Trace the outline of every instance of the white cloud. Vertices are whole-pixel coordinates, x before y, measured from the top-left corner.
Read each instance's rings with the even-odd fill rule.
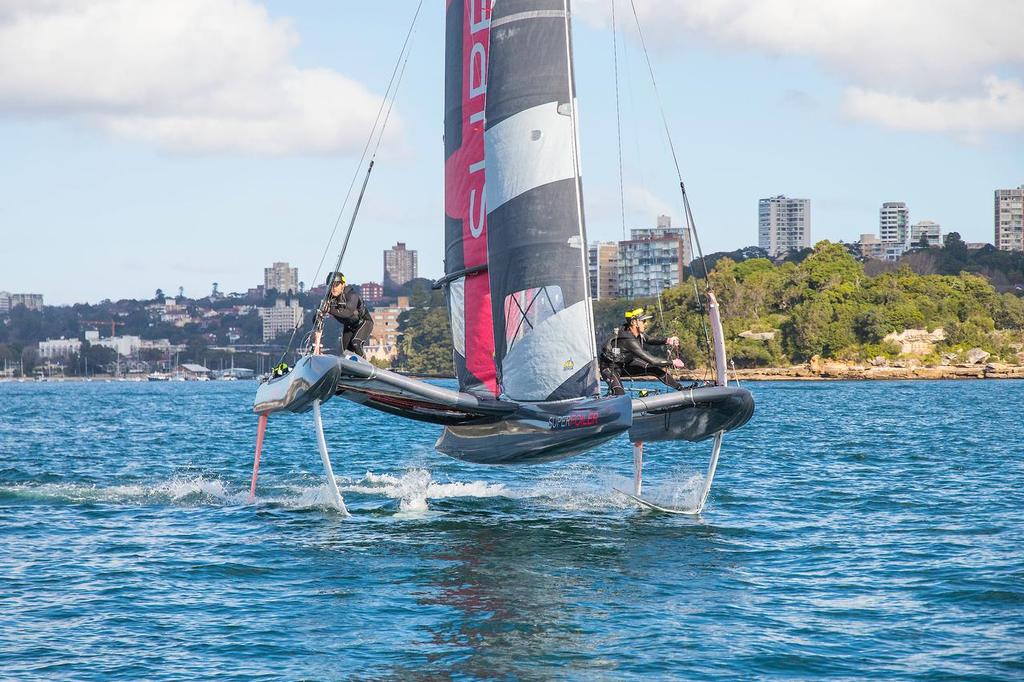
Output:
[[[1002,122],[1019,112],[1015,105],[1013,76],[1024,68],[1024,43],[1019,34],[1024,21],[1024,2],[1017,0],[898,0],[701,0],[636,0],[638,13],[651,45],[662,51],[699,42],[730,50],[750,50],[774,56],[810,57],[849,82],[846,111],[871,121],[903,129],[959,131],[968,126],[936,126],[933,120],[946,113],[964,117],[975,111],[981,115],[971,127],[975,131],[1008,129]],[[608,0],[577,0],[576,9],[595,23],[608,24]],[[620,21],[635,32],[628,2],[620,2]],[[904,114],[881,116],[875,109],[885,103],[896,105]],[[921,126],[907,126],[917,120]]]
[[[1017,133],[1024,132],[1024,86],[1017,80],[1004,80],[991,76],[985,79],[985,94],[978,96],[929,100],[855,88],[849,89],[846,94],[844,108],[847,114],[858,119],[875,122],[891,128],[904,130],[955,133],[968,140],[976,140],[986,131]]]
[[[635,185],[627,184],[624,188],[625,209],[628,216],[641,217],[641,224],[653,226],[658,215],[671,215],[675,206],[643,187]]]
[[[0,108],[12,112],[80,118],[116,135],[145,140],[176,151],[272,154],[303,153],[347,153],[361,148],[381,100],[356,81],[326,69],[299,69],[289,61],[289,52],[300,41],[288,22],[274,19],[250,0],[177,0],[171,3],[136,0],[0,0]]]

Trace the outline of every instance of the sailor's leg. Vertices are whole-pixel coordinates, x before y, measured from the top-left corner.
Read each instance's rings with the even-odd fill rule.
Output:
[[[349,343],[349,349],[360,356],[365,358],[364,349],[364,345],[370,338],[373,328],[373,324],[372,317],[363,321],[353,335]]]
[[[340,339],[340,346],[339,355],[343,356],[350,351],[350,345],[355,331],[349,331],[347,327],[343,329]]]
[[[606,365],[601,367],[601,373],[602,379],[609,385],[609,393],[613,395],[624,395],[625,393],[618,373],[614,367]]]
[[[650,372],[656,376],[659,381],[675,390],[683,390],[683,386],[671,376],[668,372],[661,368],[651,368]]]
[[[642,491],[643,446],[643,441],[633,443],[634,475],[634,495],[640,496]]]
[[[268,414],[260,414],[258,420],[258,425],[256,445],[253,468],[250,491],[249,502],[254,501],[261,453],[268,418]]]
[[[314,418],[318,445],[327,480],[329,490],[332,496],[336,508],[343,514],[347,516],[349,515],[339,490],[334,476],[324,435],[320,407],[320,400],[314,400],[313,404]]]

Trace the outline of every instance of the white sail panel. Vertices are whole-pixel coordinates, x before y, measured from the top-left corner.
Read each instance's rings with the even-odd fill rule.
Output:
[[[573,125],[571,116],[560,113],[558,102],[551,102],[519,112],[487,130],[485,134],[485,157],[488,161],[488,174],[486,187],[487,207],[492,211],[527,191],[555,181],[576,178],[573,144]]]
[[[502,360],[501,371],[503,391],[511,396],[525,396],[529,399],[544,400],[553,394],[593,360],[593,343],[578,331],[589,328],[592,313],[587,301],[580,301],[541,321],[511,347]]]

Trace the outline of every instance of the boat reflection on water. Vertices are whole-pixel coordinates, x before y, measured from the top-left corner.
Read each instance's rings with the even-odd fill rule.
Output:
[[[657,632],[657,623],[678,622],[689,612],[702,609],[701,587],[720,578],[723,554],[714,549],[718,539],[715,528],[695,521],[631,515],[614,523],[605,517],[598,525],[574,515],[540,520],[520,520],[502,515],[483,524],[472,522],[444,522],[445,530],[440,536],[434,523],[432,536],[441,546],[430,556],[433,565],[415,572],[414,579],[427,593],[417,601],[423,607],[446,607],[425,626],[426,639],[416,643],[428,658],[429,667],[392,671],[398,676],[444,671],[448,676],[476,678],[549,676],[555,667],[563,673],[605,675],[624,672],[623,661],[638,644],[634,637],[679,637],[678,630]],[[637,651],[646,668],[630,672],[666,673],[674,663],[668,659],[651,669],[649,657]],[[622,628],[622,618],[636,619],[636,629]],[[436,561],[448,564],[438,571]]]

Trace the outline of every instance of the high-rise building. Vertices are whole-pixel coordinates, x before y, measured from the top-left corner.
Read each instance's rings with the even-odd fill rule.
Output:
[[[270,267],[264,269],[264,288],[267,290],[274,289],[283,294],[293,294],[299,292],[298,279],[298,268],[291,268],[287,262],[276,262]]]
[[[910,231],[909,210],[904,202],[884,202],[879,211],[879,236],[881,241],[890,244],[910,245]]]
[[[417,251],[407,249],[405,243],[398,242],[395,246],[383,252],[384,278],[385,286],[389,285],[398,286],[405,284],[418,276]]]
[[[614,242],[594,242],[588,246],[588,268],[590,284],[591,297],[597,300],[616,297],[618,293],[618,245]]]
[[[279,335],[286,332],[290,332],[302,323],[304,312],[299,303],[298,299],[293,299],[287,303],[282,299],[277,299],[274,307],[257,309],[263,325],[262,336],[264,342],[271,341]]]
[[[811,247],[811,216],[809,199],[787,198],[783,194],[775,197],[760,199],[759,204],[759,246],[767,252],[770,257],[774,258],[782,256],[792,251],[797,251]]]
[[[657,228],[631,229],[631,240],[618,242],[618,296],[629,298],[659,295],[666,288],[678,285],[683,279],[683,273],[686,262],[686,254],[683,228],[672,228],[668,216],[659,216]]]
[[[995,247],[1001,250],[1016,251],[1024,251],[1024,184],[1015,189],[1003,189],[995,190],[994,218],[995,222]]]
[[[11,312],[16,306],[21,305],[30,310],[42,310],[43,306],[43,295],[39,294],[13,293],[0,292],[0,314],[6,314]]]
[[[916,223],[911,226],[910,235],[910,247],[917,247],[921,246],[923,237],[928,247],[939,247],[942,245],[941,236],[941,226],[933,221],[924,220]]]

